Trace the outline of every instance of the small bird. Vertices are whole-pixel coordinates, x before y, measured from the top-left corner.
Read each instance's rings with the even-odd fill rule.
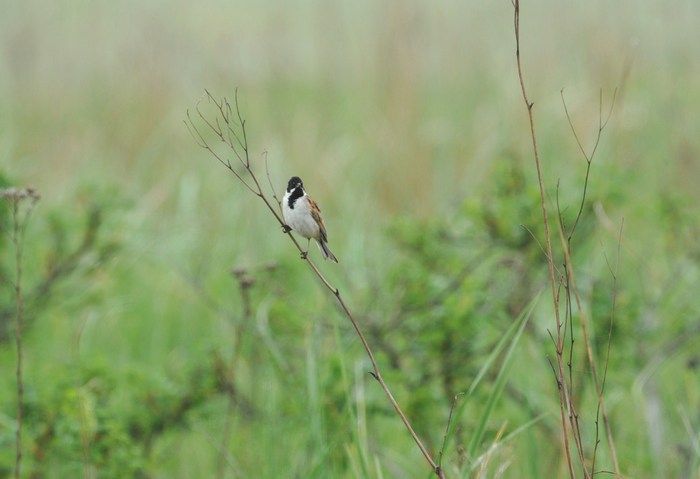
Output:
[[[302,253],[304,260],[308,254],[309,245],[312,238],[316,240],[323,255],[324,259],[329,259],[337,263],[338,261],[334,254],[330,250],[327,245],[328,239],[325,225],[320,213],[320,209],[315,201],[305,192],[302,181],[299,177],[295,176],[289,180],[283,200],[283,216],[286,223],[286,231],[292,229],[308,240],[306,252]]]

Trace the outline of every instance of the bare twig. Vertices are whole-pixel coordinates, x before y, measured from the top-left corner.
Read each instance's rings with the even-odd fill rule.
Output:
[[[557,376],[558,388],[560,399],[560,410],[563,433],[563,448],[566,456],[570,477],[575,478],[572,459],[569,448],[569,433],[566,419],[567,415],[566,406],[571,404],[567,387],[562,357],[563,345],[562,327],[559,310],[559,302],[551,242],[550,228],[546,204],[546,198],[537,142],[533,112],[533,104],[528,97],[524,81],[520,53],[520,0],[512,0],[514,11],[514,29],[516,45],[516,59],[518,75],[523,100],[527,109],[533,150],[538,180],[545,233],[545,242],[556,325]],[[567,414],[571,417],[570,409]]]
[[[603,94],[601,89],[599,99],[599,124],[595,142],[590,154],[587,154],[583,147],[572,121],[564,97],[563,88],[560,93],[567,120],[580,150],[586,161],[586,170],[581,200],[578,212],[570,232],[569,231],[567,240],[570,248],[570,243],[583,212],[589,181],[591,165],[601,139],[602,133],[611,118],[617,94],[617,89],[614,90],[610,106],[604,121],[603,119],[602,112]]]
[[[589,327],[589,319],[583,310],[582,303],[576,281],[571,258],[571,244],[573,235],[582,215],[586,199],[589,181],[591,165],[600,142],[603,132],[611,117],[617,92],[615,89],[610,107],[605,118],[603,118],[602,97],[602,90],[599,97],[599,118],[597,134],[592,150],[588,154],[584,149],[574,126],[566,105],[562,89],[561,93],[562,101],[568,122],[581,152],[587,163],[583,189],[578,212],[570,232],[566,235],[563,219],[560,213],[560,238],[564,252],[566,264],[570,265],[567,269],[567,279],[574,294],[583,335],[583,339],[596,390],[598,401],[595,425],[596,429],[591,464],[591,474],[594,474],[599,441],[599,417],[602,413],[608,443],[616,477],[621,477],[618,460],[606,410],[603,400],[604,382],[600,380],[590,338]],[[614,305],[610,324],[605,365],[604,378],[607,374],[614,318]],[[617,274],[617,269],[613,273],[613,296],[615,293]],[[618,238],[618,249],[621,243],[622,233],[621,228]],[[570,297],[567,300],[567,307],[571,308],[572,303]],[[573,339],[570,347],[573,349]]]
[[[268,183],[271,191],[272,191],[272,195],[280,211],[280,214],[282,214],[282,204],[280,199],[277,194],[272,182],[270,173],[269,168],[268,159],[268,155],[267,151],[264,151],[265,166],[267,179],[268,179]]]
[[[590,154],[587,154],[580,140],[569,113],[564,96],[564,90],[562,89],[560,93],[567,120],[578,146],[587,163],[591,163],[599,145],[603,131],[606,127],[611,117],[617,96],[617,89],[614,90],[610,106],[604,121],[602,115],[603,93],[601,88],[599,95],[599,120],[598,129],[594,145]]]
[[[574,402],[573,354],[575,341],[573,323],[573,302],[575,301],[589,363],[595,383],[598,396],[598,412],[603,415],[615,469],[616,476],[620,478],[616,455],[602,396],[604,383],[600,383],[590,340],[589,321],[584,312],[571,259],[571,245],[572,239],[583,213],[588,189],[592,161],[598,148],[602,134],[610,119],[617,91],[614,95],[607,117],[603,118],[603,96],[601,91],[599,101],[599,118],[597,136],[590,154],[584,148],[571,119],[562,90],[561,95],[567,119],[578,146],[586,161],[586,170],[582,195],[577,214],[570,230],[567,232],[562,210],[559,205],[559,187],[557,183],[557,208],[559,223],[558,231],[564,256],[564,276],[560,278],[565,294],[565,319],[561,322],[552,250],[550,229],[546,206],[545,193],[537,145],[533,114],[533,104],[528,98],[523,77],[520,55],[520,10],[519,0],[513,0],[517,67],[522,96],[527,108],[534,155],[539,185],[546,243],[546,255],[549,268],[556,324],[556,337],[550,333],[557,354],[556,367],[552,364],[558,384],[564,447],[570,477],[574,479],[575,475],[569,445],[569,435],[573,440],[584,478],[589,478],[595,473],[595,463],[598,441],[598,423],[596,419],[596,439],[591,470],[587,468],[580,431],[579,418]],[[568,383],[564,371],[564,343],[568,332],[569,346],[567,366],[568,372]],[[610,348],[610,335],[605,367],[607,372]]]
[[[617,479],[621,476],[616,450],[608,417],[605,411],[603,400],[603,394],[606,383],[609,363],[616,309],[617,292],[618,288],[617,283],[621,253],[621,248],[622,236],[624,224],[624,219],[619,230],[616,259],[614,269],[606,258],[612,279],[612,288],[611,297],[612,303],[604,366],[602,381],[597,392],[598,398],[598,404],[596,414],[596,442],[593,454],[591,469],[595,472],[596,456],[599,433],[599,418],[602,411],[605,430],[613,462],[614,472]]]
[[[17,359],[16,369],[17,397],[16,440],[15,468],[14,477],[19,479],[21,475],[22,451],[21,443],[22,437],[23,402],[24,389],[23,380],[23,358],[22,339],[24,320],[22,284],[23,270],[23,235],[26,224],[35,204],[40,199],[33,189],[8,188],[0,191],[0,197],[9,201],[12,207],[12,216],[13,226],[11,236],[15,254],[15,277],[14,284],[16,308],[16,337]],[[20,207],[24,200],[28,201],[23,216]]]
[[[199,118],[213,135],[232,150],[244,168],[247,182],[241,173],[235,171],[230,162],[215,152],[198,128],[188,110],[186,124],[188,129],[199,146],[206,150],[235,175],[249,190],[263,201],[300,253],[304,251],[296,239],[287,228],[280,212],[274,208],[273,203],[277,204],[279,209],[279,199],[273,191],[273,202],[261,187],[256,174],[250,164],[247,135],[236,91],[235,104],[237,123],[232,120],[231,104],[225,98],[219,102],[206,90],[207,100],[214,104],[218,110],[217,122],[211,123],[197,106],[196,110]],[[444,473],[434,460],[415,432],[407,418],[398,404],[383,378],[371,348],[352,313],[343,299],[339,290],[328,281],[308,255],[302,257],[325,287],[333,294],[351,323],[361,341],[372,366],[372,376],[376,379],[414,441],[436,475],[441,479],[445,479]],[[223,122],[223,126],[218,122],[220,118]],[[240,131],[240,136],[236,131],[236,126]],[[270,184],[269,169],[267,171]]]

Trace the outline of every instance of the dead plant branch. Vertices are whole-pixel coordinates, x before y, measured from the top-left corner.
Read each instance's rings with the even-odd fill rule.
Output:
[[[537,138],[533,113],[533,104],[528,97],[523,74],[521,58],[520,31],[520,0],[513,0],[514,14],[514,28],[516,47],[516,59],[518,75],[522,97],[527,109],[532,144],[540,194],[541,206],[543,218],[546,252],[556,326],[556,345],[557,353],[556,366],[557,382],[560,386],[559,389],[561,421],[563,433],[563,449],[566,456],[570,477],[574,479],[575,475],[569,445],[569,434],[566,418],[571,418],[573,414],[568,388],[566,381],[562,356],[563,344],[562,325],[559,312],[559,300],[557,292],[557,284],[551,242],[550,228],[546,203],[546,197],[541,166],[537,144]]]

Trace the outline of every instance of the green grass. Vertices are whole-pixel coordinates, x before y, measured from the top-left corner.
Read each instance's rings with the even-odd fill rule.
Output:
[[[430,469],[368,371],[371,367],[348,321],[292,248],[265,207],[192,140],[182,121],[208,91],[231,99],[237,86],[257,171],[263,174],[265,151],[278,194],[291,175],[298,174],[321,205],[339,265],[320,264],[365,328],[388,384],[432,453],[437,456],[454,394],[468,390],[481,370],[485,374],[470,396],[461,399],[443,462],[449,477],[479,477],[475,460],[489,453],[482,477],[566,477],[556,385],[548,360],[555,353],[547,332],[555,327],[547,288],[521,333],[496,357],[491,352],[547,282],[541,217],[526,114],[518,88],[510,2],[304,2],[133,2],[48,4],[35,1],[5,4],[0,22],[0,173],[13,184],[35,187],[42,197],[24,234],[28,325],[24,340],[26,400],[24,477],[217,477],[227,406],[226,379],[245,400],[234,411],[224,470],[226,478],[426,478]],[[585,168],[561,104],[560,89],[585,147],[592,145],[598,123],[600,91],[606,108],[617,87],[617,102],[593,164],[584,216],[573,244],[574,260],[598,358],[604,355],[613,286],[608,264],[615,262],[623,222],[615,327],[605,398],[624,475],[638,478],[699,477],[698,269],[700,142],[698,135],[697,1],[677,0],[636,4],[539,2],[522,4],[522,58],[535,118],[551,209],[558,193],[569,223],[577,212]],[[0,477],[11,476],[14,467],[15,351],[12,341],[0,345]],[[595,394],[579,336],[573,374],[588,456],[594,441]],[[3,205],[0,247],[0,311],[12,310],[12,252]],[[254,268],[272,262],[275,270],[251,269],[251,316],[246,318],[232,267]],[[47,291],[36,289],[58,263],[72,265]],[[95,239],[83,248],[91,211],[101,212]],[[608,471],[612,466],[603,440],[598,465]]]

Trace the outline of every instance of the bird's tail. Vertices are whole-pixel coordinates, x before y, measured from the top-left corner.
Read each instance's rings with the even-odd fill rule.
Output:
[[[338,261],[334,254],[332,253],[325,242],[321,240],[318,240],[317,242],[324,258],[324,259],[328,259],[337,263],[338,263]]]

